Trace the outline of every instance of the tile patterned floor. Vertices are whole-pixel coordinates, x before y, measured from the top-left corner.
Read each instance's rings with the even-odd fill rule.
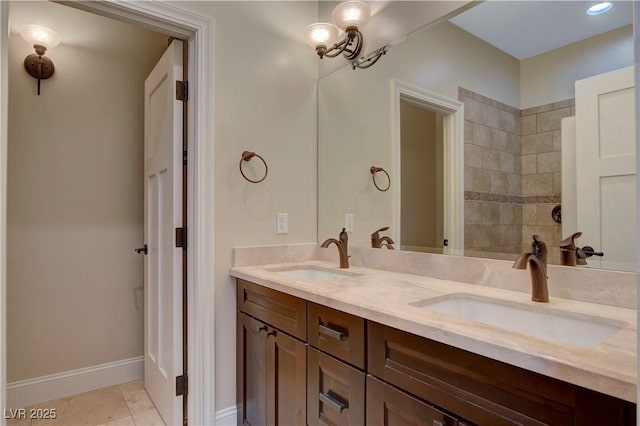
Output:
[[[165,424],[145,391],[143,381],[140,380],[47,402],[27,407],[27,414],[30,409],[56,409],[56,418],[47,420],[41,419],[21,419],[7,420],[7,426],[72,426],[127,425],[164,426]]]

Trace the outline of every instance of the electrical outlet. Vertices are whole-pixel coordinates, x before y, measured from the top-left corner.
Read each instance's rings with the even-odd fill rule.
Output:
[[[345,215],[345,219],[344,226],[347,232],[353,232],[354,230],[354,215],[349,213],[348,213],[346,214]]]
[[[276,230],[277,234],[287,234],[288,232],[288,213],[277,213],[277,228]]]

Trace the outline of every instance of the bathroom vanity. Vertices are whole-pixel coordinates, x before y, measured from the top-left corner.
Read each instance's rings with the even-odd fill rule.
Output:
[[[472,425],[548,424],[557,425],[635,425],[636,379],[635,310],[556,298],[544,306],[530,301],[527,293],[361,267],[340,270],[327,261],[236,267],[231,272],[237,280],[237,382],[238,424],[309,425]],[[528,314],[540,314],[556,328],[556,317],[576,321],[583,339],[565,342],[561,331],[518,330],[517,319],[493,326],[486,318],[471,319],[445,306],[469,303],[505,306]]]

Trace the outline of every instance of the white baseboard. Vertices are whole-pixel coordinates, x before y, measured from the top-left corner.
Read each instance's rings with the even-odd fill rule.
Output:
[[[123,383],[144,378],[144,357],[140,356],[123,360],[60,373],[35,378],[7,384],[7,407],[13,409],[24,408],[30,405],[48,401]]]
[[[225,409],[217,411],[215,414],[215,426],[237,426],[237,406],[232,406]]]

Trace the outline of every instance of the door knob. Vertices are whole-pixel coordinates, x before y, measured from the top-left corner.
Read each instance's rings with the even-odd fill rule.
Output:
[[[143,247],[135,249],[133,250],[139,254],[142,254],[147,255],[148,251],[148,250],[146,243]]]

